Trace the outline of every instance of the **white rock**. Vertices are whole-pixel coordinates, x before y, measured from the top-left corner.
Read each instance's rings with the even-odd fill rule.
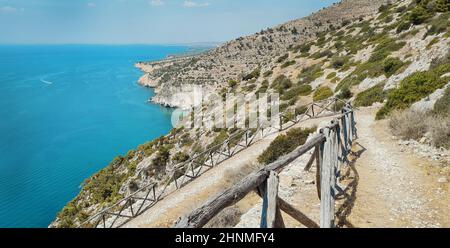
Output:
[[[447,178],[446,177],[442,177],[438,179],[438,183],[446,183],[447,182]]]

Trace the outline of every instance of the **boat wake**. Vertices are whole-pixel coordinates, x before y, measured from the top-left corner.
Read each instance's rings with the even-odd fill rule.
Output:
[[[42,79],[40,79],[40,81],[46,84],[51,85],[53,84],[53,82]]]

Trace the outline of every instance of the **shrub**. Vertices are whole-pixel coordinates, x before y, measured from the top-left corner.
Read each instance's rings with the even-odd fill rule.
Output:
[[[311,44],[309,43],[307,44],[301,45],[299,49],[300,52],[303,53],[307,53],[309,52],[311,48]]]
[[[388,98],[387,102],[383,108],[378,111],[377,115],[377,119],[381,119],[388,115],[392,110],[399,109],[404,109],[410,106],[414,103],[427,96],[434,92],[436,90],[443,87],[447,82],[448,78],[441,78],[441,75],[450,72],[450,62],[437,67],[429,71],[423,72],[417,72],[404,79],[400,84],[399,88],[394,90],[388,94]]]
[[[339,56],[333,56],[333,59],[332,57],[331,63],[334,69],[338,69],[342,67],[346,64],[349,59],[347,57]]]
[[[287,76],[281,75],[277,77],[272,84],[271,87],[272,88],[276,89],[278,93],[283,94],[285,90],[289,89],[292,85],[292,84],[291,80],[286,77]]]
[[[239,83],[235,80],[230,79],[228,82],[228,86],[231,88],[233,88]]]
[[[432,144],[437,147],[439,147],[450,148],[450,115],[446,115],[444,116],[431,116],[427,122],[428,126],[428,131],[431,135]]]
[[[300,82],[300,83],[304,84],[308,84],[315,80],[316,79],[322,76],[324,73],[322,69],[322,64],[317,64],[303,69],[301,73],[299,74]]]
[[[409,29],[411,27],[411,23],[407,21],[400,21],[396,29],[397,34],[398,34]]]
[[[273,71],[271,70],[264,72],[263,77],[268,77],[272,75],[273,73]]]
[[[348,99],[352,97],[353,95],[353,94],[349,88],[347,87],[341,89],[339,95],[338,93],[337,98],[342,99]]]
[[[439,42],[439,38],[437,37],[436,37],[432,39],[429,43],[426,48],[429,49],[435,44]]]
[[[257,68],[250,73],[246,75],[243,77],[243,81],[246,81],[257,78],[260,76],[260,69],[259,67]]]
[[[394,110],[389,121],[389,125],[393,134],[403,139],[413,139],[418,140],[427,135],[427,136],[431,138],[431,142],[434,146],[448,148],[450,147],[450,115],[436,115],[432,113],[417,112],[410,109],[402,111]]]
[[[295,97],[300,96],[304,96],[309,95],[312,91],[312,87],[309,85],[299,85],[297,86],[292,88],[284,93],[281,97],[282,100],[289,100]]]
[[[435,9],[438,12],[443,12],[450,11],[450,2],[447,0],[436,0]]]
[[[333,91],[328,87],[324,86],[317,89],[314,94],[313,99],[315,101],[320,101],[328,98],[332,96],[333,96]]]
[[[377,77],[383,74],[383,72],[382,63],[378,62],[367,62],[357,66],[355,70],[349,75],[342,80],[337,86],[335,90],[336,92],[343,88],[348,87],[350,88],[352,86],[357,85],[361,82],[366,78],[372,78]]]
[[[437,115],[446,116],[446,115],[450,115],[450,87],[447,87],[443,96],[443,97],[437,100],[434,106],[433,112]]]
[[[399,58],[398,58],[388,57],[390,58],[386,58],[383,62],[383,70],[386,77],[389,77],[395,74],[404,64]]]
[[[393,134],[404,139],[419,139],[423,137],[427,130],[427,126],[425,118],[419,118],[422,114],[418,112],[408,110],[406,111],[394,111],[391,117],[389,122],[389,126]]]
[[[450,20],[449,22],[450,17],[450,13],[442,13],[444,14],[440,14],[437,18],[433,18],[430,22],[429,24],[431,25],[429,29],[428,27],[427,34],[426,32],[425,36],[434,35],[436,34],[445,33],[450,25]]]
[[[283,55],[278,58],[276,62],[279,63],[281,63],[286,60],[289,56],[290,55],[286,53],[286,54]]]
[[[257,90],[256,94],[263,93],[267,92],[267,90],[269,87],[269,82],[268,80],[264,80],[261,85],[259,89]]]
[[[281,68],[285,68],[295,64],[297,62],[294,60],[290,61],[288,61],[282,64],[281,67]]]
[[[412,24],[417,25],[421,24],[427,19],[430,17],[430,13],[424,8],[420,6],[418,6],[411,11],[409,15],[409,19]]]
[[[181,152],[177,152],[173,157],[172,160],[176,163],[182,163],[188,160],[189,160],[190,156],[184,152],[180,151]]]
[[[332,51],[327,49],[323,51],[319,51],[311,55],[311,57],[315,59],[319,59],[325,57],[332,57],[333,55],[333,53],[331,52]]]
[[[337,73],[336,72],[332,72],[327,75],[326,79],[330,80],[336,77]]]
[[[315,132],[316,128],[305,129],[297,128],[289,131],[285,134],[280,135],[272,141],[268,148],[258,157],[258,162],[265,165],[275,162],[278,158],[291,152],[301,145],[305,143],[310,133]]]
[[[402,48],[403,48],[406,43],[404,42],[396,42],[394,39],[390,38],[382,38],[380,42],[375,48],[369,60],[369,62],[375,62],[380,61],[388,57],[391,53],[392,52],[397,51]]]
[[[296,115],[303,114],[307,111],[308,107],[306,106],[299,106],[295,108],[295,113]]]
[[[358,94],[355,100],[355,106],[360,107],[358,106],[363,106],[365,107],[373,105],[373,103],[378,102],[383,102],[386,96],[386,94],[383,90],[384,85],[378,85],[374,87],[373,87]]]

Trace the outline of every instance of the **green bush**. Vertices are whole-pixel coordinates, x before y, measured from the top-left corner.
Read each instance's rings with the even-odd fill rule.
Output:
[[[271,88],[276,89],[278,93],[283,94],[285,90],[290,89],[288,88],[292,87],[292,81],[285,76],[283,75],[279,75],[274,81],[271,86]]]
[[[334,69],[338,69],[342,67],[346,64],[349,59],[347,57],[341,56],[333,56],[332,60],[331,61],[331,65],[332,65]]]
[[[335,90],[336,92],[345,87],[350,88],[355,85],[357,85],[362,82],[365,78],[374,78],[379,76],[383,74],[383,67],[381,62],[367,62],[357,66],[355,70],[349,75],[342,80],[337,86]]]
[[[412,105],[412,104],[429,95],[438,89],[443,87],[447,83],[449,78],[440,78],[444,74],[450,72],[450,63],[447,63],[425,72],[418,72],[413,74],[406,78],[400,83],[400,87],[392,91],[388,94],[388,98],[387,102],[383,108],[378,111],[377,115],[377,119],[382,119],[386,117],[392,110],[399,109],[405,109]]]
[[[429,43],[426,48],[428,49],[432,49],[430,48],[435,44],[439,42],[439,38],[437,37],[436,37],[432,39]]]
[[[336,77],[337,73],[336,72],[332,72],[327,75],[326,79],[330,80]]]
[[[383,70],[386,77],[389,77],[395,74],[399,69],[403,67],[404,63],[398,58],[388,57],[390,58],[386,58],[383,62]]]
[[[282,100],[289,100],[295,97],[300,96],[304,96],[309,95],[312,91],[312,87],[309,85],[298,85],[285,92],[281,97]]]
[[[260,75],[260,69],[259,67],[257,68],[250,73],[244,76],[242,80],[244,81],[248,81],[249,80],[258,78]]]
[[[313,96],[313,100],[316,101],[320,101],[328,98],[332,96],[333,96],[333,92],[329,87],[323,86],[325,87],[321,87],[316,90]]]
[[[283,55],[278,58],[276,62],[279,63],[281,63],[285,61],[289,56],[290,55],[286,53],[286,54]]]
[[[421,24],[431,16],[429,12],[424,7],[418,6],[411,11],[409,15],[409,19],[412,24],[417,25]]]
[[[411,23],[407,21],[400,21],[396,29],[397,34],[398,34],[409,29],[411,27]]]
[[[305,129],[297,128],[289,131],[285,134],[280,135],[272,141],[268,148],[258,157],[258,162],[265,165],[275,162],[278,158],[291,152],[301,145],[305,143],[310,133],[314,132],[317,128]]]
[[[272,75],[273,73],[273,71],[271,70],[264,72],[263,77],[268,77]]]
[[[308,84],[315,80],[316,79],[322,76],[324,73],[322,69],[322,64],[317,64],[303,69],[301,73],[299,75],[300,83],[304,84]]]
[[[338,93],[337,98],[342,99],[350,99],[353,95],[353,94],[349,88],[347,87],[341,89],[339,95]]]
[[[185,162],[185,161],[189,160],[190,156],[184,152],[180,151],[181,152],[178,152],[174,155],[172,159],[176,164]]]
[[[369,62],[375,62],[380,61],[388,57],[392,52],[397,51],[402,48],[403,48],[406,43],[404,42],[396,42],[394,39],[386,37],[387,38],[383,38],[375,48],[369,60]]]
[[[256,94],[262,93],[266,93],[268,88],[269,88],[269,82],[268,80],[264,80],[261,85],[259,89],[257,90]]]
[[[235,80],[230,79],[229,81],[228,79],[228,86],[231,88],[233,88],[239,83]]]
[[[359,107],[361,106],[365,107],[373,105],[373,103],[378,102],[383,102],[386,97],[386,94],[383,90],[384,86],[382,85],[377,85],[358,94],[355,100],[355,106]]]
[[[297,62],[294,60],[290,61],[288,61],[282,64],[281,67],[281,68],[285,68],[295,64]]]

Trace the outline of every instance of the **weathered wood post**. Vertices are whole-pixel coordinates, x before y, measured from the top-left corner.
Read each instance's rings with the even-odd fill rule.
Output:
[[[277,172],[271,171],[267,180],[260,186],[260,190],[262,195],[263,201],[261,216],[261,221],[260,228],[280,228],[284,227],[284,223],[282,219],[281,212],[277,204],[279,180]]]
[[[322,145],[322,149],[321,178],[321,194],[320,217],[320,228],[329,228],[334,227],[334,202],[335,174],[335,147],[335,127],[333,126],[322,129],[321,132],[325,135],[326,139],[325,143]]]

